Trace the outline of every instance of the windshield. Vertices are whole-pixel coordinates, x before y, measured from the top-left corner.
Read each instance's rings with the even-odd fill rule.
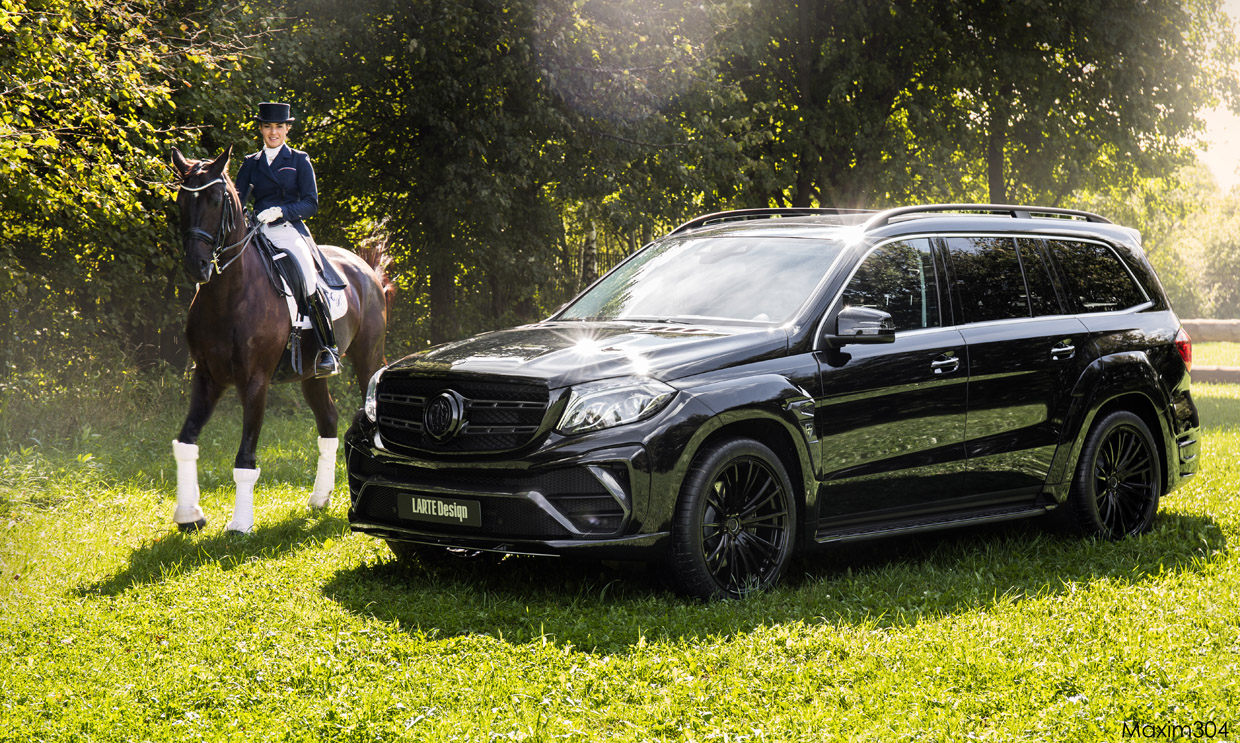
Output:
[[[807,300],[843,248],[840,241],[804,238],[743,236],[669,240],[653,245],[616,269],[557,316],[562,320],[635,320],[701,322],[710,321],[735,321],[777,323],[788,321]]]

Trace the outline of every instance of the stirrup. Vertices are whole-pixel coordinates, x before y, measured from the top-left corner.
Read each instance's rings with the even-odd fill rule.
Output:
[[[334,376],[340,373],[341,369],[338,354],[335,349],[329,348],[322,348],[317,355],[315,363],[314,374],[315,378],[324,378]]]

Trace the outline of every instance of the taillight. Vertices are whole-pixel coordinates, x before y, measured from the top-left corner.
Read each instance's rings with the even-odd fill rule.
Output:
[[[1192,368],[1192,339],[1182,326],[1176,335],[1174,343],[1177,351],[1185,363],[1186,370],[1191,372]]]

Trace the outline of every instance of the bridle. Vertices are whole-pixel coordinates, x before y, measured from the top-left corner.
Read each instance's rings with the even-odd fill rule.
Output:
[[[220,274],[241,256],[250,243],[251,239],[262,225],[257,223],[240,241],[230,244],[225,244],[228,236],[235,226],[237,217],[233,202],[225,187],[226,192],[221,208],[220,224],[217,233],[213,235],[198,227],[191,227],[185,230],[183,237],[184,241],[197,240],[213,245],[211,265],[214,273]],[[179,189],[196,194],[212,186],[225,183],[223,177],[219,177],[201,186],[191,187],[181,184]],[[240,248],[234,256],[221,265],[220,261],[226,252]],[[209,274],[207,281],[211,280]]]

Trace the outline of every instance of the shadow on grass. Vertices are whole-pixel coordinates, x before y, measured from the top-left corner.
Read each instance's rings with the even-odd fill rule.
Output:
[[[1206,430],[1218,430],[1234,425],[1236,421],[1240,421],[1240,399],[1213,393],[1213,385],[1207,385],[1194,386],[1194,401],[1197,406],[1202,428]]]
[[[830,548],[795,560],[781,588],[740,601],[702,602],[682,599],[669,591],[661,567],[623,570],[580,559],[519,557],[455,564],[390,558],[340,571],[324,587],[324,594],[355,614],[374,618],[432,638],[482,634],[520,643],[545,637],[581,650],[601,653],[623,651],[642,641],[734,636],[764,626],[792,622],[839,624],[857,626],[902,626],[1040,597],[1065,594],[1101,581],[1135,586],[1163,575],[1202,570],[1227,544],[1215,521],[1203,517],[1163,513],[1151,534],[1117,543],[1059,536],[1038,522],[1021,522]]]
[[[186,573],[206,564],[218,564],[223,570],[230,570],[251,561],[276,559],[321,544],[327,537],[338,537],[348,532],[348,522],[342,517],[329,514],[290,514],[282,520],[258,526],[250,535],[240,535],[219,531],[183,534],[175,530],[155,541],[138,547],[130,556],[127,567],[114,575],[91,584],[79,587],[73,592],[79,596],[114,596],[136,586],[161,582],[172,576]]]

